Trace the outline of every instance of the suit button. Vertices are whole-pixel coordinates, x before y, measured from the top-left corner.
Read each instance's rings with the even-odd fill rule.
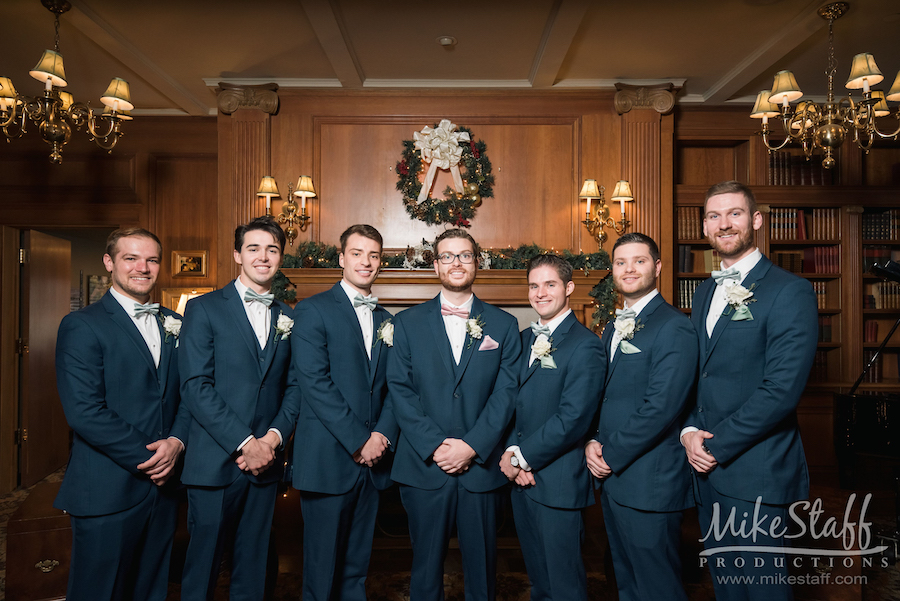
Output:
[[[162,435],[162,431],[158,431],[157,436],[161,437]]]
[[[459,394],[458,393],[454,393],[454,398],[459,398]]]
[[[702,413],[703,411],[703,407],[701,406],[702,407],[698,407],[698,413]]]
[[[370,390],[370,394],[371,396],[374,392],[374,390]]]
[[[264,362],[264,358],[262,357],[260,357],[260,362]]]
[[[608,400],[608,399],[606,396],[604,399],[603,397],[602,403],[606,403]]]
[[[703,372],[702,375],[703,378],[707,378],[708,377],[708,373],[707,372]]]
[[[369,425],[369,421],[366,421],[365,424],[366,427],[370,426]]]
[[[520,431],[519,433],[518,431],[517,436],[521,438],[522,437],[522,433]]]

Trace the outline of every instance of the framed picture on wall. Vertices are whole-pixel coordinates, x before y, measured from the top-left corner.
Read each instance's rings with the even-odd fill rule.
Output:
[[[208,251],[204,250],[177,251],[172,251],[172,273],[173,277],[207,277],[208,265]]]
[[[92,304],[99,301],[106,292],[110,286],[110,277],[107,275],[87,275],[87,295],[86,304]]]

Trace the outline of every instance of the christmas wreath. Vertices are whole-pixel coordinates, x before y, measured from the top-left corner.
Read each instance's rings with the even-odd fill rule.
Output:
[[[414,139],[403,141],[403,153],[395,169],[398,175],[397,189],[402,193],[405,207],[410,216],[431,225],[448,224],[458,227],[470,227],[470,221],[483,198],[493,198],[494,177],[491,173],[491,164],[486,154],[486,146],[483,140],[473,141],[471,129],[456,125],[445,119],[435,125],[414,133]],[[450,171],[454,181],[454,187],[448,186],[444,191],[444,199],[432,198],[431,191],[436,173],[440,169]],[[419,180],[419,172],[424,173],[424,183]]]

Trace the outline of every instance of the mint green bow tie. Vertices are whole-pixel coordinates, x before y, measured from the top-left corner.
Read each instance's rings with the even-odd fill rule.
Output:
[[[274,300],[274,294],[270,293],[260,294],[251,289],[247,289],[244,294],[243,298],[244,302],[251,302],[256,301],[261,303],[266,306],[271,306]]]
[[[353,307],[356,308],[365,305],[369,310],[374,311],[377,305],[378,301],[378,297],[372,296],[364,296],[359,293],[357,293],[353,300]]]
[[[636,313],[633,308],[628,308],[624,309],[616,309],[616,321],[623,320],[632,319],[636,319]]]
[[[724,285],[727,281],[732,280],[736,282],[740,281],[741,277],[739,270],[733,267],[732,267],[719,271],[716,270],[712,271],[711,275],[718,286]]]
[[[536,337],[543,334],[549,338],[550,336],[550,328],[545,325],[541,325],[535,322],[531,322],[530,326],[533,333]]]
[[[150,303],[146,304],[134,303],[134,317],[140,317],[146,314],[153,315],[157,315],[159,312],[160,303]]]

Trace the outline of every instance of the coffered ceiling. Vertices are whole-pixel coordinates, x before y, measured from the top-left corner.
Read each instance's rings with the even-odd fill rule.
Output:
[[[129,80],[136,114],[214,115],[217,83],[278,83],[281,87],[404,88],[570,88],[611,89],[615,82],[642,84],[672,82],[682,88],[678,102],[711,105],[751,102],[757,91],[771,87],[772,77],[780,69],[792,69],[806,95],[820,99],[826,94],[827,22],[815,14],[823,0],[458,0],[451,2],[411,2],[407,0],[162,0],[71,0],[73,8],[61,18],[60,43],[71,93],[95,106],[112,75]],[[854,53],[873,53],[886,79],[878,88],[887,89],[900,69],[900,3],[896,0],[850,0],[850,11],[835,23],[836,89],[842,95]],[[36,0],[2,0],[4,28],[0,75],[10,76],[21,94],[39,94],[40,84],[27,76],[45,48],[53,48],[53,16]],[[458,43],[444,48],[436,41],[441,36],[453,36]]]

